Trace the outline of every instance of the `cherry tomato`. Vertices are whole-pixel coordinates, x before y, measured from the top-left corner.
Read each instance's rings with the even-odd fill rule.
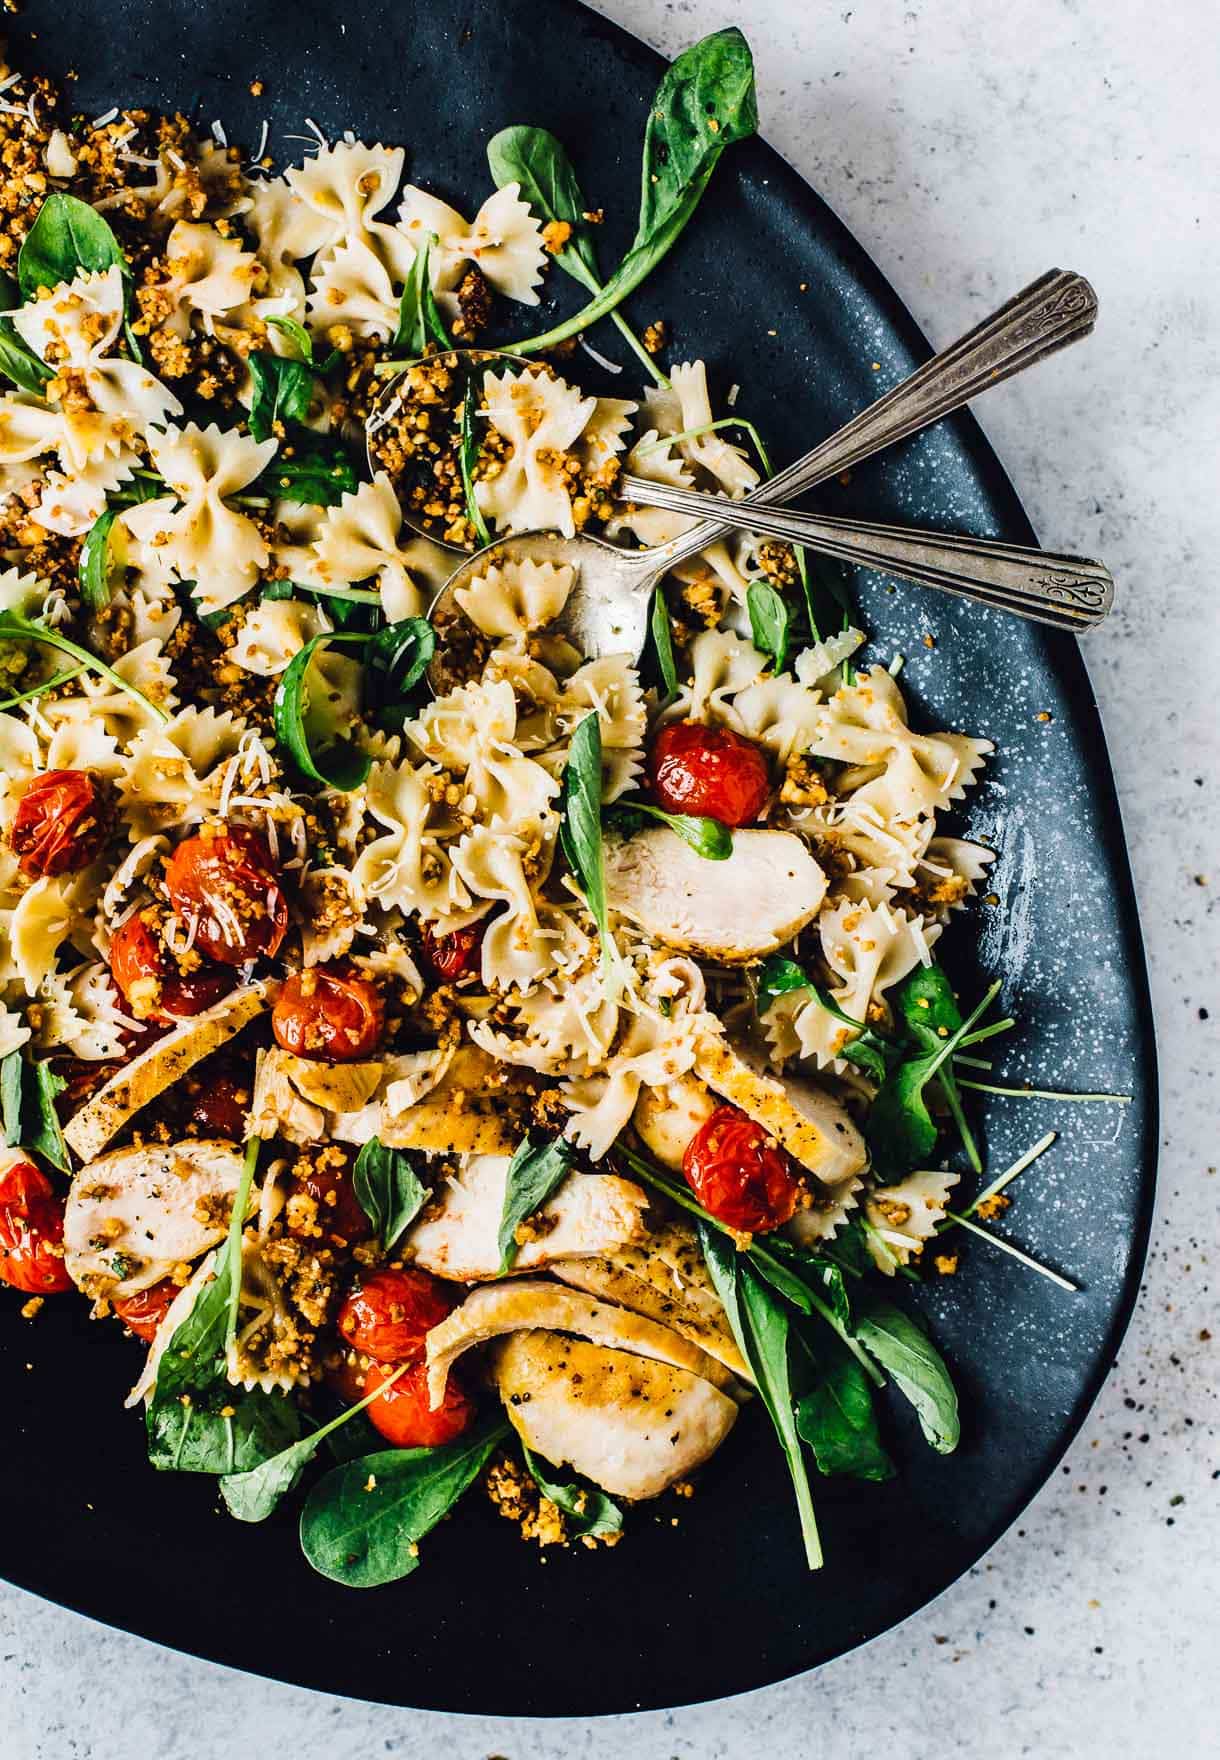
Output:
[[[446,982],[452,982],[477,965],[486,926],[486,918],[463,928],[439,936],[426,924],[422,928],[421,950],[425,962],[435,975]]]
[[[324,1235],[351,1244],[357,1244],[370,1238],[373,1232],[372,1225],[355,1195],[349,1166],[321,1167],[314,1164],[309,1171],[294,1178],[291,1195],[302,1195],[312,1198],[316,1207],[315,1218],[310,1222],[308,1232],[319,1227]],[[290,1210],[287,1221],[288,1231],[299,1234],[307,1232],[303,1226],[294,1226]]]
[[[266,843],[255,833],[240,826],[219,830],[205,830],[177,845],[166,867],[166,887],[174,908],[185,923],[197,919],[195,944],[204,953],[226,965],[237,966],[261,955],[274,956],[282,943],[288,924],[287,900],[275,876],[272,857]]]
[[[196,1015],[220,1000],[232,987],[235,979],[230,971],[204,967],[187,974],[180,972],[143,912],[135,912],[116,930],[111,942],[109,958],[112,976],[130,1011],[137,1019],[165,1023]]]
[[[46,1176],[30,1162],[17,1161],[0,1173],[0,1279],[29,1294],[60,1293],[73,1287],[59,1250],[63,1233],[63,1205]]]
[[[189,1115],[189,1122],[201,1135],[219,1137],[241,1142],[245,1135],[246,1116],[251,1102],[251,1083],[235,1071],[218,1070],[214,1072],[204,1072]]]
[[[365,1278],[346,1298],[340,1308],[337,1323],[341,1335],[360,1353],[383,1363],[413,1362],[423,1357],[427,1333],[449,1316],[454,1304],[445,1285],[428,1273],[412,1269],[382,1269]]]
[[[719,1106],[689,1143],[682,1166],[687,1181],[705,1209],[723,1223],[742,1232],[759,1233],[777,1228],[793,1216],[800,1194],[800,1186],[786,1154],[776,1146],[764,1127],[733,1106]]]
[[[32,878],[59,875],[84,868],[99,855],[112,821],[111,803],[103,782],[86,770],[51,770],[33,778],[22,794],[12,823],[11,842],[22,872]]]
[[[129,1296],[112,1301],[114,1314],[122,1320],[128,1330],[147,1343],[151,1343],[160,1324],[176,1296],[180,1293],[179,1286],[167,1278]]]
[[[284,983],[273,1009],[272,1024],[275,1040],[284,1049],[304,1058],[344,1061],[369,1057],[378,1044],[384,1027],[384,1002],[375,984],[345,968],[318,966],[291,975]]]
[[[364,1376],[362,1397],[381,1388],[385,1390],[365,1408],[371,1423],[391,1444],[400,1447],[433,1447],[452,1441],[468,1427],[475,1413],[474,1403],[458,1379],[451,1372],[441,1406],[434,1411],[430,1408],[427,1384],[427,1363],[421,1360],[407,1369],[391,1387],[385,1385],[398,1365],[370,1364]]]
[[[660,805],[670,812],[710,817],[735,828],[746,825],[758,819],[771,789],[767,761],[758,746],[727,728],[707,726],[694,721],[668,724],[655,736],[648,758],[648,774],[654,796]]]

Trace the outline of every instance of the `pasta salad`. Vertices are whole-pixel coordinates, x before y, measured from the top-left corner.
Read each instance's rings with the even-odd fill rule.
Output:
[[[940,939],[984,881],[993,851],[945,830],[991,750],[984,738],[912,727],[894,666],[877,660],[813,558],[746,534],[714,543],[657,587],[647,653],[586,657],[557,631],[573,568],[489,553],[448,624],[428,619],[436,593],[466,554],[509,532],[593,532],[629,547],[664,543],[689,522],[619,495],[622,473],[740,498],[771,469],[762,441],[699,358],[664,365],[664,325],[635,334],[619,308],[681,234],[723,151],[756,127],[750,51],[731,29],[684,53],[663,80],[647,124],[639,232],[619,268],[603,276],[593,209],[561,144],[541,129],[509,128],[489,144],[492,190],[469,217],[404,179],[404,149],[324,137],[285,171],[176,116],[129,108],[85,120],[36,73],[0,82],[0,373],[0,1003],[0,1278],[27,1297],[24,1315],[72,1290],[147,1347],[132,1388],[154,1468],[212,1475],[238,1520],[266,1519],[308,1474],[301,1545],[317,1570],[358,1587],[408,1575],[426,1534],[476,1482],[528,1539],[614,1544],[634,1503],[679,1494],[737,1424],[771,1423],[790,1470],[808,1563],[821,1561],[810,1474],[892,1474],[873,1390],[890,1380],[936,1450],[957,1445],[957,1396],[935,1345],[890,1293],[927,1263],[956,1268],[955,1225],[999,1208],[1004,1177],[955,1214],[953,1157],[982,1171],[965,1110],[969,1047],[1006,1024],[958,1001],[938,959]],[[589,393],[580,381],[615,365],[582,338],[603,317],[648,383],[637,396]],[[522,319],[563,272],[589,296],[575,316],[522,340]]]

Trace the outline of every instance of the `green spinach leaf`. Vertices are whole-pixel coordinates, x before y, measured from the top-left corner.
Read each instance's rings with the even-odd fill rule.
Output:
[[[398,325],[394,340],[395,347],[404,349],[411,358],[422,356],[430,342],[436,343],[442,350],[452,349],[453,345],[435,301],[429,271],[430,256],[438,241],[436,234],[428,232],[423,243],[417,249],[400,298]]]
[[[329,646],[346,642],[366,643],[367,637],[362,633],[337,631],[316,635],[296,654],[280,678],[273,699],[273,720],[277,736],[302,776],[345,793],[362,785],[372,767],[369,755],[350,740],[334,693],[317,667],[315,658]]]
[[[16,282],[8,275],[0,271],[0,330],[0,372],[20,389],[41,396],[45,383],[54,376],[53,369],[47,366],[22,339],[16,330],[9,312],[20,303],[20,295]]]
[[[545,1464],[523,1444],[523,1455],[526,1466],[542,1494],[564,1514],[567,1527],[573,1535],[593,1537],[622,1530],[623,1512],[609,1496],[592,1485],[558,1482],[549,1476]]]
[[[865,1122],[865,1133],[877,1171],[887,1180],[896,1180],[925,1162],[934,1149],[939,1131],[928,1109],[925,1092],[931,1079],[948,1066],[954,1049],[991,1003],[1001,986],[996,982],[964,1022],[959,1017],[957,1027],[942,1037],[933,1026],[928,1029],[932,1047],[891,1067],[874,1100]]]
[[[748,588],[747,605],[754,648],[771,659],[773,674],[778,677],[785,669],[788,655],[790,626],[790,614],[784,599],[769,582],[753,581]]]
[[[353,1184],[355,1195],[387,1253],[393,1247],[427,1202],[430,1192],[420,1179],[408,1151],[386,1147],[375,1136],[360,1149],[353,1170]]]
[[[516,1232],[519,1226],[545,1204],[570,1171],[574,1157],[574,1148],[565,1138],[558,1137],[536,1145],[528,1131],[514,1153],[507,1170],[503,1203],[498,1235],[501,1273],[507,1272],[515,1261],[518,1250]]]
[[[315,385],[315,371],[307,362],[265,351],[252,351],[248,358],[253,388],[253,399],[248,418],[249,432],[255,440],[261,442],[272,436],[277,422],[281,427],[290,422],[302,423],[308,418]]]
[[[562,851],[578,883],[600,934],[603,970],[609,970],[615,962],[615,951],[610,933],[601,826],[602,750],[599,716],[594,710],[578,724],[570,743],[561,792],[562,817],[559,837]]]
[[[478,457],[479,444],[475,422],[478,403],[478,393],[474,377],[467,380],[462,403],[459,442],[459,465],[467,517],[474,529],[479,543],[484,546],[490,542],[490,534],[475,495],[474,472]]]
[[[405,1577],[418,1567],[419,1542],[446,1516],[477,1477],[509,1431],[502,1421],[438,1448],[387,1449],[345,1463],[329,1471],[310,1492],[300,1518],[301,1546],[310,1564],[324,1576],[353,1588],[372,1587]]]
[[[366,717],[377,727],[398,733],[415,712],[412,694],[422,679],[435,654],[436,634],[432,626],[425,618],[413,617],[390,624],[375,632],[369,639],[362,656],[365,668],[364,705]]]
[[[671,700],[678,692],[679,682],[673,644],[671,621],[663,588],[659,583],[654,590],[650,619],[650,635],[659,673],[664,686],[665,700]]]
[[[357,493],[359,483],[351,457],[343,447],[337,446],[331,449],[314,448],[305,452],[293,451],[292,455],[277,454],[251,487],[250,493],[317,506],[337,506],[344,495]]]
[[[856,1336],[892,1379],[915,1409],[924,1436],[937,1452],[952,1453],[961,1437],[957,1395],[945,1363],[924,1330],[899,1309],[883,1301],[872,1301],[857,1320]]]
[[[93,610],[100,610],[108,604],[116,587],[121,585],[125,577],[125,547],[122,524],[115,528],[118,510],[108,507],[96,520],[86,536],[82,546],[78,566],[78,575],[83,603]]]
[[[109,224],[93,207],[73,196],[58,191],[48,196],[23,241],[18,255],[17,277],[24,300],[34,299],[41,287],[52,288],[74,279],[78,274],[100,273],[118,264],[127,283],[130,279],[130,267]]]
[[[870,1481],[881,1481],[894,1477],[895,1468],[881,1441],[870,1382],[853,1356],[834,1340],[833,1335],[822,1333],[815,1351],[805,1334],[801,1340],[814,1369],[813,1385],[799,1400],[795,1411],[798,1432],[812,1449],[820,1472],[826,1476],[846,1475]]]
[[[724,1236],[701,1222],[700,1239],[705,1261],[736,1341],[752,1373],[784,1452],[795,1492],[807,1562],[810,1570],[821,1567],[822,1554],[807,1472],[796,1425],[790,1379],[789,1352],[790,1316],[769,1286]]]
[[[724,148],[755,133],[758,121],[752,58],[743,34],[733,26],[704,38],[678,57],[665,75],[651,105],[644,140],[640,214],[635,238],[622,262],[599,293],[582,310],[549,331],[511,346],[509,352],[537,352],[590,327],[596,320],[611,313],[667,254],[693,215]]]
[[[28,1057],[19,1048],[6,1056],[0,1064],[0,1114],[3,1120],[4,1142],[10,1146],[26,1146],[61,1171],[70,1174],[72,1169],[55,1106],[55,1099],[67,1085],[49,1061]]]

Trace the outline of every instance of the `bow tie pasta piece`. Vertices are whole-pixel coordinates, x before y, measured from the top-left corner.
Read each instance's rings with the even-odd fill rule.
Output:
[[[541,283],[546,254],[542,241],[542,226],[520,198],[520,185],[512,182],[488,197],[471,223],[466,221],[456,210],[414,185],[405,186],[398,214],[399,229],[416,248],[421,248],[431,232],[438,239],[430,254],[429,270],[433,288],[451,312],[457,308],[451,292],[459,283],[466,263],[474,263],[493,288],[521,304],[538,305],[537,286]]]
[[[279,444],[274,438],[260,443],[233,430],[191,424],[149,436],[149,447],[153,462],[174,494],[128,509],[124,523],[143,541],[162,550],[181,579],[196,581],[196,602],[203,613],[225,608],[250,589],[269,560],[268,545],[252,519],[225,504],[225,497],[238,494],[252,482],[270,462]]]
[[[624,460],[624,468],[627,473],[643,480],[682,489],[694,489],[696,484],[693,472],[672,439],[663,439],[654,428],[648,428],[635,443]],[[651,546],[665,543],[689,529],[695,523],[692,517],[658,508],[636,507],[625,504],[614,512],[606,527],[608,536],[616,537],[625,532],[631,533],[643,544]]]
[[[303,284],[294,266],[300,259],[313,256],[337,236],[333,219],[299,197],[286,177],[254,181],[250,186],[249,206],[244,222],[257,242],[257,256],[268,272],[268,292],[279,293]]]
[[[68,537],[84,535],[106,509],[108,497],[129,481],[133,472],[140,465],[140,454],[123,448],[116,457],[97,456],[69,475],[52,469],[46,473],[44,490],[36,509],[37,521],[51,531]]]
[[[973,895],[996,859],[996,852],[982,845],[952,837],[933,837],[920,864],[925,871],[924,889],[928,903],[942,921],[947,921],[949,912],[962,909]]]
[[[457,590],[454,596],[467,617],[484,634],[521,645],[525,637],[554,621],[566,604],[576,573],[571,565],[510,558],[492,564],[469,584]]]
[[[190,332],[192,315],[198,314],[207,319],[218,319],[247,304],[261,274],[256,256],[234,239],[222,237],[212,225],[181,221],[172,228],[165,246],[165,279],[144,284],[137,296],[141,310],[153,327],[184,339]]]
[[[917,735],[907,726],[906,707],[894,678],[883,668],[875,665],[852,686],[841,688],[823,709],[821,724],[809,751],[816,756],[832,759],[849,767],[840,781],[840,790],[875,808],[884,819],[899,817],[909,819],[947,807],[953,801],[961,799],[992,746],[990,742],[956,734]]]
[[[273,677],[284,671],[293,659],[311,639],[332,629],[331,621],[320,608],[300,600],[263,600],[248,613],[228,656],[232,663],[261,677]]]
[[[303,218],[291,245],[298,246],[306,236],[317,239],[309,248],[322,251],[339,241],[366,233],[374,216],[385,208],[398,188],[405,160],[404,149],[353,142],[340,142],[325,148],[301,166],[287,169],[284,180],[297,200],[323,223],[327,233],[306,234]],[[294,256],[310,255],[310,249],[293,249]]]
[[[698,1019],[681,1010],[666,1016],[637,1000],[620,1043],[595,1075],[567,1080],[563,1085],[564,1098],[575,1114],[565,1133],[596,1160],[605,1154],[629,1123],[642,1090],[668,1087],[694,1067],[699,1028]]]
[[[0,464],[10,465],[32,461],[59,448],[64,442],[65,419],[63,413],[49,407],[43,400],[24,393],[10,393],[0,398]]]
[[[576,529],[572,506],[573,473],[568,457],[595,411],[597,400],[544,373],[496,374],[488,370],[483,381],[484,401],[489,422],[508,445],[508,452],[496,474],[477,478],[474,491],[482,512],[505,531],[554,529],[571,538]]]
[[[219,811],[232,764],[232,783],[241,780],[241,765],[235,762],[244,754],[245,722],[231,713],[190,707],[180,711],[168,724],[147,728],[135,737],[120,780],[120,805],[133,842],[167,830],[198,823]]]
[[[864,1203],[864,1214],[867,1221],[866,1243],[877,1269],[890,1276],[916,1256],[944,1216],[951,1191],[960,1178],[955,1172],[923,1171],[914,1173],[898,1184],[882,1187],[867,1194]]]
[[[554,966],[556,933],[540,920],[531,884],[541,877],[536,870],[540,847],[536,839],[478,825],[455,848],[453,865],[473,897],[502,904],[505,908],[489,919],[481,950],[481,975],[485,988],[526,989]]]
[[[357,336],[387,342],[397,333],[402,274],[395,274],[376,248],[363,237],[356,237],[337,244],[313,272],[307,302],[307,321],[313,330],[323,332],[340,323]]]
[[[718,431],[708,431],[714,421],[704,361],[679,364],[672,369],[670,388],[649,388],[645,393],[646,416],[659,437],[684,436],[676,441],[677,448],[687,463],[706,473],[711,487],[737,499],[756,487],[761,478],[743,450],[727,442]]]
[[[377,577],[387,621],[396,622],[422,614],[427,602],[417,582],[426,584],[429,600],[449,572],[448,555],[426,539],[413,538],[401,543],[402,511],[388,475],[379,472],[370,483],[362,484],[356,492],[343,495],[338,505],[326,508],[310,555],[308,581],[319,586],[348,586]]]
[[[28,997],[34,997],[47,976],[56,969],[59,947],[71,934],[76,920],[77,876],[58,878],[41,877],[31,885],[13,911],[9,927],[11,957]]]
[[[437,923],[470,909],[472,900],[439,835],[429,824],[435,800],[428,782],[440,773],[434,768],[384,762],[374,764],[364,787],[364,810],[383,830],[362,846],[351,868],[361,890],[384,909],[397,907],[404,915],[416,910],[426,922]]]

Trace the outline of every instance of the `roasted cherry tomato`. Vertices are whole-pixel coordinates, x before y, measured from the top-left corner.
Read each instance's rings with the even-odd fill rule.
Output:
[[[100,854],[112,821],[111,801],[104,783],[85,770],[52,770],[34,777],[21,795],[12,824],[11,842],[22,872],[32,878],[59,875],[84,868]]]
[[[719,1106],[687,1146],[683,1163],[684,1176],[705,1209],[718,1220],[741,1232],[759,1233],[774,1229],[791,1219],[800,1197],[800,1186],[788,1158],[761,1125],[733,1106]]]
[[[384,1003],[376,985],[345,967],[319,965],[287,977],[273,1008],[272,1025],[277,1044],[300,1057],[333,1061],[345,1061],[370,1057],[380,1040],[384,1026]]]
[[[226,965],[238,966],[261,955],[274,956],[283,940],[288,924],[287,900],[276,878],[273,861],[267,845],[257,834],[241,826],[218,830],[207,829],[179,843],[167,865],[165,879],[170,900],[183,922],[196,922],[195,944],[202,952]]]
[[[664,726],[654,739],[648,758],[648,774],[655,800],[669,812],[710,817],[734,828],[757,821],[771,789],[766,757],[752,742],[727,728],[707,726],[696,722],[679,722]]]
[[[422,928],[421,949],[425,963],[437,977],[446,982],[452,982],[477,966],[486,926],[486,918],[462,928],[438,937],[427,924]]]
[[[198,1091],[193,1100],[188,1122],[202,1136],[227,1138],[240,1143],[245,1137],[246,1117],[251,1101],[250,1081],[233,1070],[204,1071],[200,1079]]]
[[[421,1360],[408,1367],[392,1386],[385,1385],[398,1366],[372,1363],[365,1372],[360,1398],[381,1388],[382,1392],[365,1409],[372,1424],[392,1445],[400,1447],[434,1447],[450,1442],[465,1431],[474,1416],[474,1403],[456,1376],[450,1373],[441,1405],[436,1411],[430,1408],[427,1384],[427,1363]]]
[[[0,1174],[0,1279],[29,1294],[41,1295],[64,1292],[73,1286],[62,1257],[63,1205],[47,1177],[29,1161],[16,1161]]]
[[[446,1285],[426,1272],[413,1269],[386,1269],[365,1276],[346,1298],[339,1311],[337,1325],[341,1334],[357,1352],[383,1363],[413,1362],[423,1357],[427,1332],[447,1318],[454,1305]]]
[[[232,972],[202,965],[197,971],[182,974],[142,912],[135,912],[116,931],[111,941],[109,958],[112,976],[130,1011],[137,1019],[165,1023],[198,1014],[221,999],[234,985]]]
[[[295,1220],[291,1205],[287,1212],[288,1231],[301,1235],[312,1235],[316,1229],[324,1236],[351,1244],[357,1244],[370,1238],[373,1232],[372,1225],[355,1195],[350,1168],[342,1162],[332,1167],[320,1166],[315,1162],[306,1173],[296,1173],[290,1194],[313,1198],[315,1208],[307,1223]],[[342,1153],[332,1146],[323,1152],[329,1158]]]
[[[129,1296],[112,1301],[114,1314],[123,1321],[127,1329],[145,1342],[151,1343],[160,1324],[176,1296],[180,1293],[179,1286],[167,1278]]]

